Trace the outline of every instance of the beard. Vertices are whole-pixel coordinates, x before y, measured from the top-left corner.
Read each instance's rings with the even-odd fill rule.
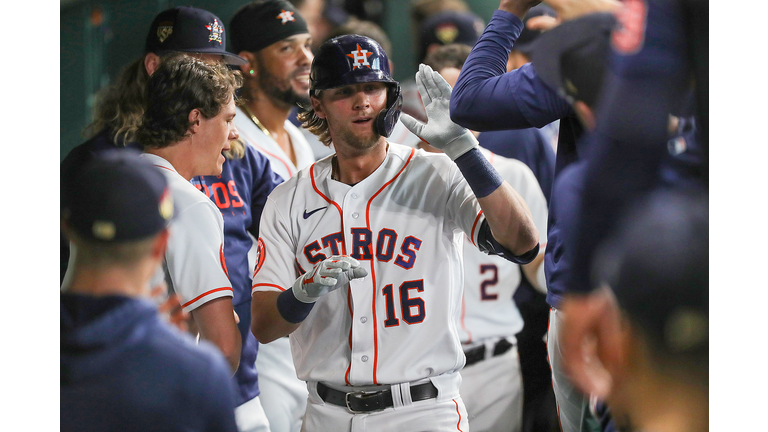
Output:
[[[289,106],[294,106],[298,105],[305,106],[309,106],[310,102],[309,95],[296,92],[291,84],[293,76],[306,71],[297,70],[287,77],[283,78],[278,77],[270,73],[261,61],[257,59],[258,69],[258,85],[265,94],[273,100]]]

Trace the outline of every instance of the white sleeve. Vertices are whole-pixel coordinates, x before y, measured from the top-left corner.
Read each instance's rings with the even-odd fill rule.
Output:
[[[290,228],[278,210],[275,200],[268,197],[261,216],[257,253],[257,258],[253,278],[252,293],[256,291],[283,291],[291,287],[298,276],[295,262],[294,241],[290,234]]]
[[[180,297],[183,310],[188,312],[214,299],[226,296],[233,297],[233,291],[226,270],[223,253],[223,222],[217,209],[200,202],[196,203],[180,212],[171,224],[171,233],[166,254],[166,269],[172,288]]]

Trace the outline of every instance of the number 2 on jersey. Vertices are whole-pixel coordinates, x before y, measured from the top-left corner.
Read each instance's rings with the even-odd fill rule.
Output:
[[[489,271],[492,272],[492,276],[486,279],[481,283],[480,288],[481,300],[487,301],[490,300],[495,300],[498,298],[498,294],[494,293],[489,293],[486,291],[488,287],[495,286],[498,282],[498,267],[494,264],[484,264],[480,266],[480,273],[483,274]]]
[[[423,280],[416,280],[414,281],[407,281],[402,283],[399,288],[401,312],[402,319],[409,324],[415,324],[423,322],[425,315],[425,304],[423,299],[419,297],[410,298],[410,290],[414,289],[418,292],[424,291],[423,284]],[[385,327],[399,326],[399,320],[396,315],[393,285],[389,284],[382,289],[386,302],[386,312],[387,318],[385,321]]]

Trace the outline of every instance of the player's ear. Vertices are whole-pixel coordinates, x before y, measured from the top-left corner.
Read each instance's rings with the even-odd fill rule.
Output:
[[[151,254],[152,258],[159,261],[164,258],[168,243],[169,235],[169,230],[166,228],[157,235],[152,247]]]
[[[256,77],[258,74],[258,69],[256,66],[255,56],[252,52],[246,51],[242,51],[237,54],[247,60],[247,63],[239,66],[245,78],[252,77]]]
[[[325,119],[326,117],[323,111],[322,106],[322,105],[319,99],[314,96],[310,96],[310,100],[313,109],[318,118]]]
[[[144,67],[150,77],[157,69],[160,65],[161,61],[160,57],[154,53],[147,53],[144,59]]]
[[[200,122],[202,118],[202,113],[196,108],[190,111],[188,118],[189,122],[189,130],[192,134],[197,133],[200,126]]]

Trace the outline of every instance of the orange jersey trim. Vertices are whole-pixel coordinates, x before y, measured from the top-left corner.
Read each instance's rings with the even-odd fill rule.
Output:
[[[461,415],[457,401],[454,399],[451,400],[456,404],[456,409],[459,419],[457,423],[457,429],[459,432],[463,432],[460,428],[461,419]]]
[[[475,239],[474,241],[475,235],[475,230],[479,221],[480,217],[483,213],[482,209],[478,214],[473,225],[471,233],[470,240],[472,244],[476,246]]]
[[[186,307],[189,305],[194,303],[200,299],[215,292],[226,290],[232,291],[234,290],[230,287],[221,287],[223,288],[219,288],[211,290],[202,294],[186,303],[182,305],[182,308]]]
[[[255,284],[252,286],[252,290],[257,287],[260,286],[266,286],[273,287],[277,288],[282,291],[286,291],[286,288],[284,288],[280,286],[275,284],[265,283],[261,283],[259,284]]]
[[[378,384],[377,378],[378,356],[378,323],[376,311],[376,300],[378,296],[378,289],[376,281],[376,275],[375,271],[373,250],[369,250],[371,257],[371,271],[373,286],[372,316],[374,324],[374,354],[373,377],[373,383]],[[384,184],[369,200],[366,207],[366,227],[370,233],[371,231],[370,218],[370,209],[372,202],[378,195],[401,175],[401,174],[409,164],[415,153],[415,149],[412,148],[410,154],[403,167],[398,171],[396,175]],[[372,243],[371,244],[370,248],[373,248]]]

